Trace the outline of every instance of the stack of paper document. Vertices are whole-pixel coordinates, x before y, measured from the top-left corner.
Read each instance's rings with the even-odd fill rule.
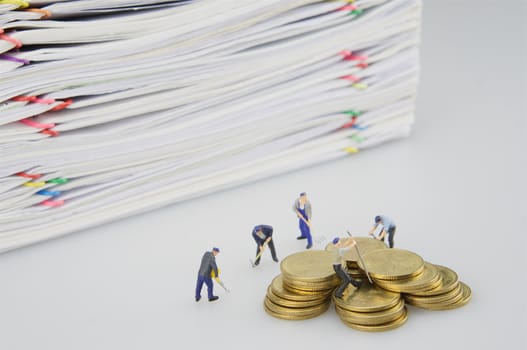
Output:
[[[345,1],[284,0],[241,1],[233,0],[141,1],[108,0],[18,1],[0,1],[0,252],[6,251],[236,185],[337,158],[344,157],[383,142],[408,135],[413,122],[418,76],[421,3],[417,0],[367,0]]]

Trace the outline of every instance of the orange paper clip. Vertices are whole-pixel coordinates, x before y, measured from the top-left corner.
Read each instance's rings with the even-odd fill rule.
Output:
[[[52,15],[53,14],[49,11],[43,9],[37,8],[30,8],[24,10],[30,12],[41,13],[43,16],[39,19],[47,19],[51,17]]]
[[[48,135],[54,137],[59,136],[60,134],[59,132],[51,129],[43,129],[45,130],[41,130],[39,133]]]

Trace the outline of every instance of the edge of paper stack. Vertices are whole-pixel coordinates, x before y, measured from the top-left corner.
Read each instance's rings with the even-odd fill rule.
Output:
[[[419,64],[418,50],[421,8],[420,0],[363,0],[351,1],[273,0],[255,2],[225,1],[141,1],[106,0],[44,1],[0,1],[0,253],[233,186],[346,156],[390,140],[407,136],[413,123]]]

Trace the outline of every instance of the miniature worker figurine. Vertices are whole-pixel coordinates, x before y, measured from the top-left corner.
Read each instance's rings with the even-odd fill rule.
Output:
[[[202,258],[201,263],[198,274],[196,289],[195,294],[195,299],[197,303],[201,298],[201,291],[204,283],[206,284],[208,293],[208,297],[209,301],[214,301],[220,298],[217,296],[213,295],[213,291],[212,272],[214,272],[214,276],[219,276],[218,269],[216,263],[215,258],[220,252],[219,248],[214,247],[211,252],[205,252]]]
[[[377,215],[374,220],[375,224],[370,231],[368,235],[372,235],[374,239],[375,238],[384,242],[385,236],[388,235],[388,239],[389,247],[392,248],[394,247],[394,237],[396,229],[396,226],[393,220],[386,216],[382,215]],[[375,237],[374,232],[378,226],[378,225],[382,225],[382,230],[378,237]]]
[[[276,254],[274,243],[272,237],[273,231],[273,227],[268,225],[258,225],[253,228],[252,235],[254,239],[257,244],[256,257],[254,265],[259,265],[261,256],[263,252],[265,245],[269,246],[271,252],[272,258],[275,262],[279,261]]]
[[[344,292],[349,284],[351,284],[357,288],[363,283],[356,280],[349,276],[342,266],[342,256],[354,247],[356,242],[352,237],[345,239],[335,238],[332,242],[334,246],[333,252],[334,256],[333,265],[334,270],[341,280],[342,281],[340,285],[335,292],[335,296],[338,298],[342,298]]]
[[[295,201],[293,206],[293,210],[296,214],[299,219],[299,226],[301,233],[297,239],[307,239],[307,244],[306,249],[310,249],[312,246],[312,238],[310,229],[311,227],[311,220],[312,214],[311,205],[309,201],[305,192],[302,192],[299,197]]]

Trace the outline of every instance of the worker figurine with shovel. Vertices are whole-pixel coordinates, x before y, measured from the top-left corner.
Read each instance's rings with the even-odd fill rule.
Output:
[[[273,232],[273,227],[268,225],[258,225],[253,228],[252,235],[257,245],[256,256],[254,263],[251,259],[251,263],[253,267],[259,265],[261,257],[264,251],[265,246],[269,246],[271,252],[272,258],[275,262],[279,261],[276,254],[274,243],[272,238]]]
[[[208,300],[212,302],[218,300],[220,297],[213,295],[213,285],[212,278],[215,278],[218,283],[219,279],[219,273],[215,258],[220,252],[219,248],[215,247],[209,252],[205,252],[202,258],[200,266],[198,273],[198,277],[197,282],[195,293],[195,298],[196,302],[200,301],[201,297],[201,291],[204,283],[207,287],[208,295]]]
[[[311,220],[312,214],[311,209],[311,205],[309,201],[305,192],[302,192],[299,197],[295,201],[293,206],[293,210],[296,214],[299,219],[299,226],[301,233],[297,239],[307,239],[307,244],[306,249],[310,249],[313,245],[311,231]]]

